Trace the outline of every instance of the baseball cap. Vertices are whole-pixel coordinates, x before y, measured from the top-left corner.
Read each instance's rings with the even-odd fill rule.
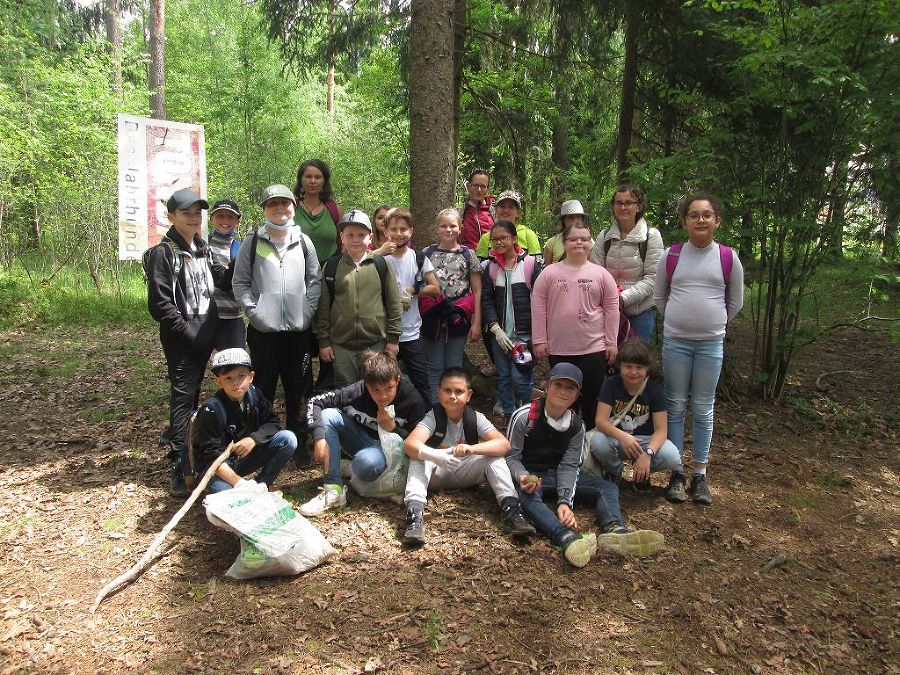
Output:
[[[502,201],[507,200],[511,200],[521,209],[522,205],[521,196],[519,193],[514,190],[506,190],[501,193],[494,203],[495,205],[499,205]]]
[[[211,210],[211,214],[217,212],[215,211],[223,210],[231,212],[239,218],[242,216],[238,205],[234,200],[224,199],[215,202]]]
[[[173,213],[179,209],[184,209],[188,208],[198,202],[202,209],[209,209],[209,205],[207,201],[201,198],[199,194],[188,188],[184,188],[174,192],[169,198],[166,205],[168,213]]]
[[[265,188],[263,192],[259,203],[262,205],[267,201],[274,198],[282,198],[290,200],[296,206],[296,198],[292,191],[286,186],[282,184],[274,184]]]
[[[354,224],[367,228],[371,233],[373,229],[369,217],[364,211],[353,209],[343,215],[338,224],[338,230],[349,224]]]
[[[559,218],[561,218],[567,215],[581,215],[587,217],[587,215],[580,201],[573,199],[571,200],[567,200],[563,202],[560,209]]]
[[[243,348],[229,348],[216,353],[212,360],[211,370],[215,374],[224,368],[236,366],[245,366],[252,369],[252,364],[250,356]]]
[[[580,388],[582,387],[583,375],[581,369],[574,365],[566,362],[562,362],[555,365],[550,371],[547,378],[548,383],[558,379],[567,379],[573,382]]]

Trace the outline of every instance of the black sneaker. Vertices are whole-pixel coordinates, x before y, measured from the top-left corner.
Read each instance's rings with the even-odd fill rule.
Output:
[[[408,509],[406,517],[406,526],[403,538],[403,543],[409,545],[420,546],[425,543],[424,526],[424,516],[423,512],[418,510]]]
[[[178,498],[183,498],[189,496],[191,492],[186,483],[181,471],[180,463],[172,466],[170,477],[169,491],[172,496]]]
[[[706,474],[695,474],[692,478],[691,484],[689,490],[692,499],[696,504],[708,505],[712,505],[712,498]]]
[[[686,481],[685,473],[678,471],[673,471],[666,489],[665,496],[668,501],[675,503],[683,503],[686,499],[686,493],[685,489]]]
[[[532,524],[527,520],[521,510],[521,504],[516,500],[509,503],[501,507],[501,512],[500,519],[502,528],[507,532],[517,536],[531,536],[536,534],[536,531]]]

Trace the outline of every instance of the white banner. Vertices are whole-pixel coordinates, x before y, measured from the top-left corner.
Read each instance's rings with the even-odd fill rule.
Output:
[[[119,260],[140,259],[145,250],[159,242],[170,226],[166,214],[166,202],[174,191],[184,188],[190,188],[206,198],[206,167],[204,131],[203,126],[118,114],[119,216]],[[199,234],[205,235],[206,212]]]

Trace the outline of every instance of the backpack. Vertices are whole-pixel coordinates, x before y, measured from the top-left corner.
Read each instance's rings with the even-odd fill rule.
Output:
[[[173,241],[165,236],[158,244],[144,251],[142,255],[142,265],[146,279],[149,281],[152,275],[152,260],[155,250],[161,247],[168,250],[171,257],[170,261],[174,270],[173,288],[180,274],[183,264],[183,254]]]
[[[343,254],[340,253],[333,256],[326,261],[323,267],[323,276],[329,295],[329,306],[333,304],[335,292],[335,277],[338,265]],[[386,291],[387,263],[383,256],[375,254],[372,259],[379,276],[381,285],[381,294],[382,304],[387,307]]]
[[[532,289],[534,280],[537,275],[535,274],[536,266],[535,256],[529,254],[524,258],[523,262],[525,266],[525,274],[524,272],[526,286],[530,292]],[[489,259],[488,264],[488,270],[490,277],[492,283],[496,286],[496,282],[499,274],[500,265],[495,261]]]
[[[718,244],[720,261],[725,287],[724,298],[727,313],[728,290],[733,265],[733,260],[734,254],[733,249],[722,244]],[[670,246],[666,260],[666,269],[667,287],[671,284],[672,278],[676,267],[679,261],[680,254],[683,248],[683,243],[677,243]]]
[[[424,281],[424,275],[423,268],[426,256],[424,251],[414,251],[416,259],[417,271],[414,280],[413,288],[417,294],[425,284]]]
[[[187,439],[189,463],[192,475],[197,470],[193,445],[193,436],[191,430],[198,414],[204,406],[209,407],[216,415],[220,429],[223,429],[223,437],[227,444],[235,440],[237,429],[232,425],[227,425],[227,414],[221,401],[217,396],[211,396],[193,411],[189,420]],[[248,409],[256,409],[259,402],[259,395],[255,387],[251,385],[247,392],[247,399]]]
[[[248,286],[252,284],[254,273],[254,266],[257,255],[257,251],[259,236],[258,229],[252,233],[250,245],[251,245],[249,267],[249,277]],[[308,249],[305,235],[301,233],[300,242],[305,260],[308,256]]]
[[[462,254],[466,260],[468,265],[471,266],[473,251],[464,245],[459,245],[456,251]],[[423,250],[424,255],[430,258],[433,253],[439,248],[437,244],[431,244]]]
[[[650,228],[648,228],[648,237],[639,243],[639,254],[642,262],[646,262],[646,256],[648,245]],[[608,258],[609,253],[613,240],[611,239],[604,239],[604,258]],[[608,230],[602,233],[603,237]]]
[[[425,443],[427,446],[435,448],[440,447],[440,443],[444,441],[446,434],[448,423],[446,412],[441,405],[437,405],[432,408],[435,420],[435,430],[433,434]],[[463,420],[463,435],[466,444],[473,445],[477,443],[479,439],[477,428],[477,414],[473,407],[467,405],[464,409]]]

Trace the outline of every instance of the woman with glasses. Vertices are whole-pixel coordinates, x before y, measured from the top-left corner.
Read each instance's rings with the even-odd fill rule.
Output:
[[[475,170],[469,176],[465,184],[467,192],[467,200],[463,207],[457,210],[462,224],[458,243],[474,252],[483,234],[490,231],[495,222],[492,210],[492,203],[493,199],[489,194],[489,176],[484,170]]]
[[[613,221],[610,227],[599,234],[595,242],[590,260],[610,271],[620,289],[620,309],[627,317],[638,336],[646,342],[651,342],[655,326],[655,312],[653,296],[657,264],[664,247],[662,237],[656,228],[649,227],[644,217],[646,207],[643,190],[636,185],[624,184],[616,187],[611,203],[613,210]]]
[[[706,474],[712,437],[715,393],[721,369],[726,325],[741,309],[743,302],[743,269],[735,251],[715,242],[714,237],[721,222],[722,208],[712,195],[698,195],[686,199],[678,210],[688,237],[687,243],[673,245],[665,251],[658,264],[654,294],[655,304],[663,316],[664,330],[662,355],[667,403],[668,437],[683,456],[684,442],[684,422],[688,396],[691,401],[692,418],[693,474],[689,491],[694,502],[709,505],[712,501]],[[685,501],[685,475],[680,466],[671,476],[666,495],[671,502]]]
[[[548,358],[552,366],[564,361],[579,367],[583,374],[581,401],[582,418],[591,421],[595,419],[597,397],[607,369],[616,359],[619,322],[619,301],[615,282],[609,272],[588,260],[593,242],[590,229],[582,218],[566,225],[562,233],[566,253],[562,260],[545,268],[535,283],[532,295],[532,337],[535,358]]]

